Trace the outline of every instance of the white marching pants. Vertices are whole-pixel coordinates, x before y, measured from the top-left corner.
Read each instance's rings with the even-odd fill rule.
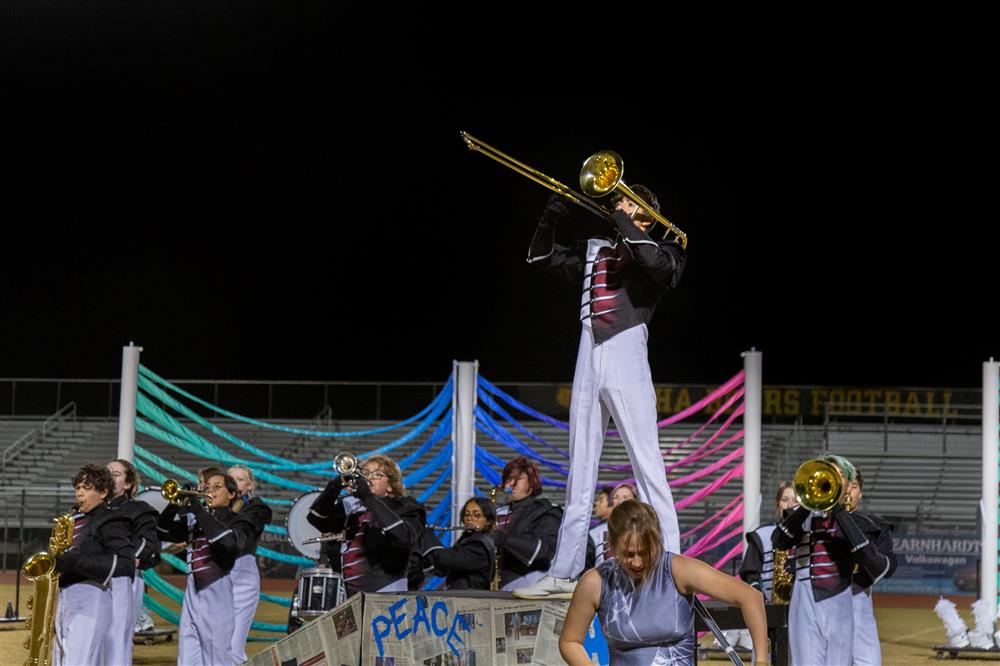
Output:
[[[59,590],[55,624],[55,639],[52,662],[53,666],[92,666],[108,662],[101,661],[100,654],[108,620],[112,612],[112,598],[110,588],[106,589],[93,584],[80,582]]]
[[[245,651],[245,645],[258,604],[260,591],[260,574],[256,559],[253,554],[246,554],[236,559],[234,566],[230,573],[232,579],[235,614],[235,629],[233,634],[231,647],[236,664],[248,660]]]
[[[103,642],[101,650],[100,663],[116,666],[128,666],[132,664],[132,649],[135,618],[133,581],[132,577],[122,576],[111,579],[111,590],[112,605],[110,617],[106,618],[106,632],[103,637]]]
[[[854,610],[850,585],[842,592],[820,602],[815,602],[810,580],[797,580],[795,585],[790,604],[788,623],[791,662],[793,666],[846,666],[852,664],[853,626]]]
[[[600,345],[594,344],[591,327],[583,326],[575,373],[570,409],[570,470],[567,483],[565,506],[555,555],[549,569],[551,575],[561,578],[575,577],[584,567],[590,517],[604,435],[612,417],[622,438],[634,472],[640,500],[651,505],[659,516],[666,550],[676,553],[680,550],[678,521],[661,454],[656,421],[656,399],[648,363],[646,325],[640,325],[623,331]]]
[[[232,651],[232,638],[235,629],[233,607],[233,587],[231,578],[226,575],[200,591],[196,591],[193,575],[189,575],[184,597],[179,627],[178,666],[229,666],[236,663]]]
[[[881,666],[882,662],[877,626],[873,610],[872,599],[868,591],[861,591],[853,594],[854,629],[853,634],[853,666]]]
[[[132,582],[133,598],[133,612],[132,621],[134,634],[134,626],[137,622],[138,617],[144,606],[144,596],[145,586],[141,571],[137,570],[135,577]],[[131,636],[130,643],[131,645]]]

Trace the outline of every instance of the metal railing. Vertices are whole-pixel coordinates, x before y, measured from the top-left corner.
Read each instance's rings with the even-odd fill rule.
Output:
[[[7,464],[33,445],[43,440],[48,433],[66,421],[76,420],[76,406],[75,402],[70,402],[51,415],[38,427],[25,434],[4,450],[0,459],[0,470],[5,470]]]

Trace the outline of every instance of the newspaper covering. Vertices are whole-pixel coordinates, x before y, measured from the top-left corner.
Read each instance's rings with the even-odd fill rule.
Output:
[[[449,596],[445,593],[409,594],[366,594],[357,596],[252,658],[248,663],[252,666],[513,666],[525,664],[552,666],[564,664],[558,649],[558,640],[568,607],[568,601],[537,601]],[[596,651],[585,645],[597,663],[607,663]]]
[[[361,596],[357,596],[314,620],[305,624],[302,628],[249,659],[247,663],[251,666],[356,666],[360,661],[362,642],[362,634],[359,623],[362,616],[363,600]]]

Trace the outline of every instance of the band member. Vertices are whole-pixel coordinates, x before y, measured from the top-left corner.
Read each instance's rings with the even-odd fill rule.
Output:
[[[589,532],[585,562],[585,569],[589,569],[599,564],[598,557],[603,561],[607,546],[607,518],[610,514],[611,508],[610,503],[611,487],[602,487],[597,490],[595,495],[593,515],[596,520]]]
[[[100,654],[107,629],[108,618],[112,616],[111,580],[124,577],[129,583],[135,569],[135,553],[130,536],[128,519],[119,512],[110,511],[105,501],[115,485],[107,468],[96,464],[82,466],[72,480],[77,506],[73,516],[74,526],[71,547],[56,556],[56,569],[59,573],[59,597],[55,623],[55,641],[52,663],[57,666],[103,663]]]
[[[272,510],[259,498],[255,496],[256,484],[254,474],[247,466],[237,465],[229,468],[227,472],[236,482],[239,496],[233,507],[243,520],[249,522],[254,531],[241,547],[238,556],[230,573],[232,580],[235,605],[235,629],[232,641],[233,654],[238,663],[246,661],[245,645],[258,604],[260,592],[260,575],[256,557],[256,549],[265,527],[272,519]]]
[[[508,591],[530,585],[542,577],[550,565],[552,556],[555,550],[562,510],[541,496],[542,488],[540,477],[536,465],[523,456],[506,463],[502,476],[504,489],[509,489],[510,503],[499,507],[497,511],[497,528],[493,534],[501,561],[501,590]]]
[[[446,589],[451,590],[473,589],[489,590],[495,572],[496,548],[491,534],[496,521],[496,515],[491,502],[484,497],[474,497],[467,501],[462,510],[462,519],[466,529],[457,541],[448,549],[438,542],[423,552],[423,558],[433,566],[435,575],[446,576]]]
[[[696,645],[692,594],[706,594],[740,608],[745,622],[751,633],[755,650],[755,664],[768,664],[767,627],[762,597],[746,584],[698,560],[665,551],[658,516],[650,506],[634,500],[627,500],[613,509],[609,521],[610,538],[618,557],[584,574],[573,595],[559,639],[559,648],[564,661],[574,666],[583,666],[593,663],[583,645],[595,614],[599,615],[601,629],[607,641],[611,664],[694,664]]]
[[[614,554],[608,534],[606,522],[595,528],[591,528],[586,562],[590,563],[587,567],[599,566],[604,560],[614,558]],[[610,499],[608,507],[610,512],[616,506],[628,499],[637,499],[635,487],[628,483],[621,483],[610,490],[609,495]]]
[[[239,497],[236,481],[220,469],[210,468],[204,471],[205,506],[201,501],[190,501],[182,506],[171,504],[160,514],[158,530],[164,540],[186,541],[189,572],[179,624],[178,664],[233,664],[232,639],[235,630],[233,584],[229,574],[241,547],[254,536],[253,524],[231,511],[230,506]]]
[[[760,591],[764,596],[766,602],[772,602],[772,582],[774,571],[774,552],[771,540],[771,536],[777,525],[785,516],[785,512],[794,508],[798,505],[791,482],[786,481],[780,484],[775,497],[775,509],[772,522],[766,523],[745,535],[748,545],[741,564],[740,573],[742,580]],[[794,571],[795,556],[792,552],[786,559],[786,568]]]
[[[374,455],[365,461],[359,473],[351,480],[355,487],[352,495],[339,497],[346,484],[342,476],[332,479],[313,504],[307,517],[308,522],[323,532],[344,533],[343,539],[325,542],[322,554],[333,570],[341,573],[348,597],[361,592],[387,592],[406,591],[408,587],[407,573],[410,553],[425,525],[425,511],[422,505],[406,495],[399,466],[385,455]]]
[[[849,500],[848,484],[856,480],[856,471],[850,460],[835,454],[826,454],[819,459],[836,465],[842,477],[843,491],[841,500],[828,512],[812,511],[800,505],[772,533],[772,543],[775,549],[787,549],[797,545],[797,569],[789,612],[789,633],[792,662],[798,664],[831,664],[840,665],[852,663],[854,622],[852,576],[855,566],[873,582],[891,574],[895,567],[895,559],[882,554],[845,507],[844,500]]]
[[[866,573],[859,568],[853,575],[852,590],[854,621],[853,666],[870,666],[882,664],[879,636],[871,598],[871,588],[875,581]],[[884,577],[889,577],[895,568],[896,558],[893,551],[892,527],[879,516],[857,510],[863,496],[863,477],[860,470],[856,470],[856,480],[848,484],[849,499],[847,506],[858,526],[875,545],[879,552],[893,563]]]
[[[139,474],[131,462],[123,459],[114,459],[105,466],[113,479],[113,490],[109,496],[108,507],[127,519],[132,543],[135,553],[136,571],[134,577],[123,576],[112,578],[112,612],[101,653],[101,662],[109,664],[132,664],[132,641],[137,616],[142,607],[145,587],[141,572],[154,566],[160,559],[160,544],[157,528],[158,512],[148,504],[134,499],[140,483]]]
[[[555,224],[569,212],[562,196],[553,195],[544,210],[529,249],[528,262],[561,279],[584,287],[580,313],[582,327],[570,407],[570,443],[571,463],[566,492],[566,508],[549,574],[532,587],[515,591],[516,596],[541,599],[554,594],[569,596],[575,584],[572,579],[583,569],[589,524],[585,508],[591,505],[605,433],[612,416],[629,455],[641,499],[651,504],[659,517],[667,551],[680,551],[678,522],[661,455],[656,417],[656,399],[647,358],[647,325],[664,293],[677,285],[686,264],[686,252],[679,244],[650,237],[654,221],[633,200],[619,198],[612,218],[614,238],[593,238],[575,248],[555,243]],[[631,188],[658,211],[659,205],[654,194],[639,184]]]

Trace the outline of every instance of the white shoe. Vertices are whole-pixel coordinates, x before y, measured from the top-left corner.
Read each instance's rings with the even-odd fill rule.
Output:
[[[530,586],[513,590],[512,594],[516,597],[524,599],[571,599],[577,583],[569,578],[557,578],[550,575],[546,575]]]
[[[143,607],[136,620],[135,632],[141,632],[155,629],[154,628],[154,624],[151,617]]]

